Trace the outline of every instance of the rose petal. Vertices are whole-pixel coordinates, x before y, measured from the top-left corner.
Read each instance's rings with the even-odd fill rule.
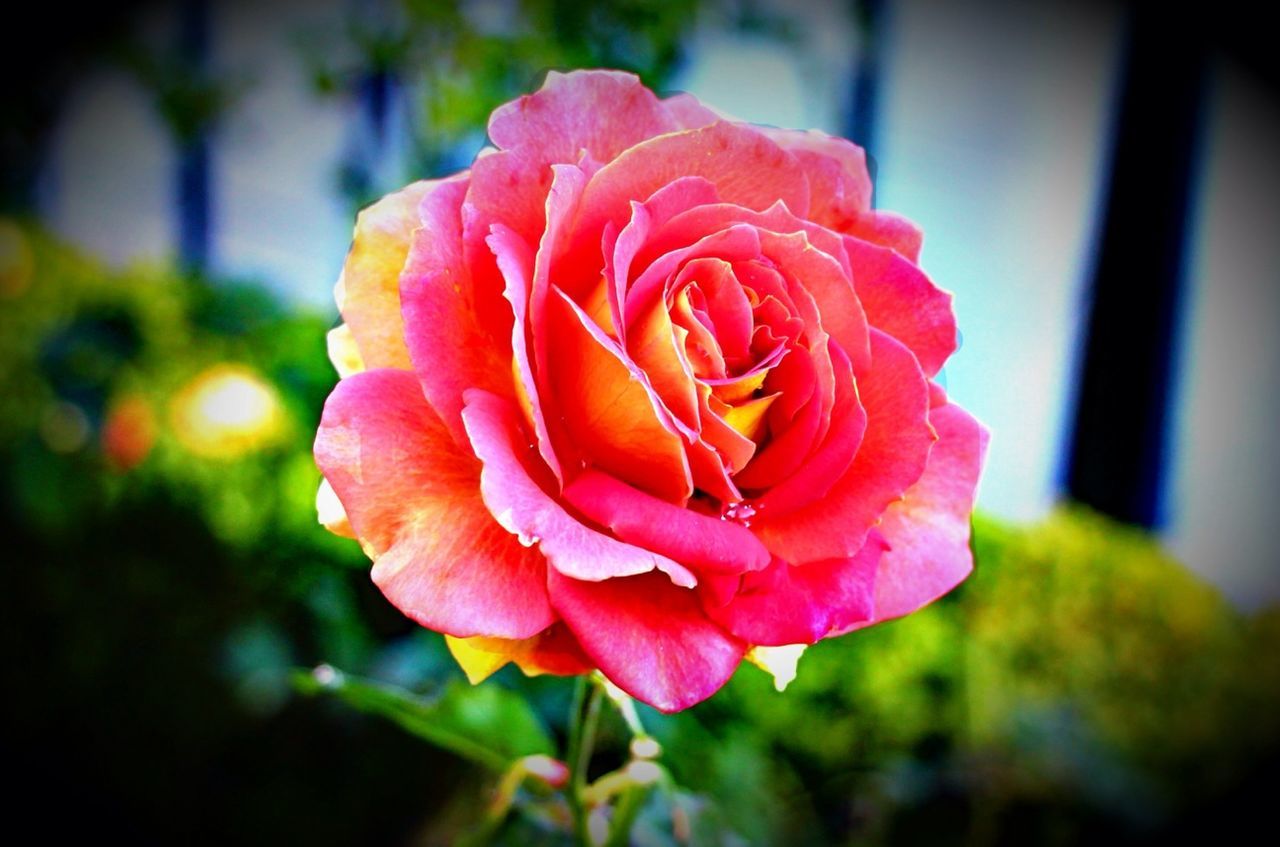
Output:
[[[917,262],[923,234],[913,223],[895,214],[871,209],[872,185],[863,148],[851,142],[813,130],[803,131],[766,127],[761,130],[794,155],[805,173],[811,188],[810,220],[837,232],[851,235],[896,251],[911,262]]]
[[[808,184],[793,157],[750,126],[721,122],[698,129],[670,133],[651,138],[626,150],[592,177],[583,196],[582,211],[577,224],[574,245],[566,262],[568,267],[590,269],[592,252],[598,254],[601,235],[608,223],[621,227],[629,216],[631,200],[650,197],[661,187],[681,177],[701,177],[713,184],[721,200],[754,209],[764,209],[780,200],[796,214],[803,215],[809,207]]]
[[[373,580],[395,606],[427,628],[462,637],[481,635],[520,639],[536,634],[555,621],[545,591],[545,562],[540,554],[524,547],[495,521],[480,498],[478,483],[479,465],[475,458],[459,450],[424,397],[416,377],[408,371],[381,369],[360,373],[341,381],[326,402],[315,444],[315,459],[346,511],[353,530],[374,559]]]
[[[371,368],[409,368],[410,363],[400,311],[399,275],[408,255],[414,230],[419,226],[419,204],[425,196],[438,190],[449,191],[449,183],[467,179],[464,174],[451,180],[420,181],[385,196],[358,214],[353,241],[335,290],[335,297],[365,366]]]
[[[739,369],[750,363],[750,346],[754,324],[751,304],[733,271],[733,265],[719,257],[704,257],[690,260],[679,272],[672,287],[677,290],[686,285],[695,285],[705,298],[706,312],[714,331],[715,337],[727,361]]]
[[[835,259],[812,245],[807,236],[802,233],[782,235],[761,231],[761,250],[789,280],[799,284],[813,297],[822,327],[837,341],[853,363],[855,372],[861,372],[869,363],[868,321],[854,288],[853,282],[843,271]],[[803,302],[792,292],[798,306]]]
[[[471,184],[461,208],[461,215],[465,260],[480,285],[495,284],[496,268],[483,243],[494,223],[502,223],[517,233],[532,246],[537,244],[545,222],[545,200],[551,184],[553,172],[548,163],[530,152],[494,150],[490,148],[479,155],[473,164]]]
[[[554,569],[578,579],[593,581],[661,570],[674,581],[687,587],[696,584],[696,578],[683,566],[663,556],[614,539],[592,529],[570,514],[543,489],[555,485],[552,479],[538,479],[537,459],[522,434],[517,413],[511,403],[485,391],[469,390],[463,416],[473,448],[483,463],[479,486],[485,503],[501,525],[529,546],[538,546]]]
[[[681,266],[700,258],[713,258],[731,262],[741,262],[758,257],[760,252],[760,235],[756,228],[745,225],[735,225],[701,239],[690,245],[667,253],[654,260],[636,279],[627,293],[624,313],[630,322],[643,313],[645,309],[664,295],[671,277],[680,270]]]
[[[678,129],[677,123],[660,101],[634,74],[609,70],[577,70],[567,73],[549,72],[540,90],[499,106],[491,115],[488,125],[488,136],[498,148],[535,151],[543,163],[575,163],[583,149],[598,162],[610,162],[624,151],[645,140]]]
[[[708,204],[717,204],[719,198],[712,183],[700,177],[681,177],[663,186],[642,203],[632,202],[632,216],[611,245],[606,241],[604,254],[611,260],[607,267],[619,286],[619,291],[624,293],[631,278],[632,263],[637,253],[645,247],[653,230],[664,227],[672,217]],[[692,239],[679,247],[692,243]]]
[[[947,404],[948,400],[945,389],[944,389],[936,383],[931,381],[929,384],[929,404],[931,409],[942,406]]]
[[[784,344],[779,343],[771,350],[759,356],[751,367],[734,376],[719,378],[703,378],[703,383],[712,388],[717,399],[731,405],[743,402],[752,398],[758,390],[763,390],[763,384],[773,369],[786,355],[788,350]],[[756,351],[755,337],[761,328],[756,328],[753,332],[752,352]]]
[[[551,165],[611,161],[618,153],[647,138],[677,128],[673,118],[652,93],[645,89],[634,75],[615,71],[577,71],[566,74],[550,72],[539,91],[502,105],[490,115],[489,136],[500,149],[479,157],[473,166],[473,190],[468,194],[465,212],[466,257],[481,291],[501,291],[495,265],[482,246],[494,222],[502,222],[533,245],[537,243],[544,227],[544,201],[551,183]]]
[[[835,398],[835,377],[831,351],[830,337],[821,324],[820,312],[812,293],[802,285],[789,281],[796,314],[805,326],[801,341],[813,364],[817,395],[820,399],[822,411],[817,437],[819,441],[824,438],[830,422],[830,414]],[[853,361],[856,374],[861,358],[855,351],[841,347]]]
[[[557,165],[552,167],[553,179],[545,201],[545,226],[536,254],[530,300],[530,328],[539,376],[539,391],[546,392],[551,388],[545,376],[548,365],[547,339],[545,329],[547,324],[546,311],[551,288],[552,257],[562,251],[565,240],[571,235],[570,226],[572,216],[576,213],[586,181],[586,175],[575,166]]]
[[[705,127],[653,137],[631,146],[597,173],[588,187],[586,208],[595,216],[611,219],[625,213],[630,199],[650,196],[661,187],[680,177],[701,177],[712,183],[723,201],[762,211],[780,200],[795,214],[804,216],[809,209],[809,191],[807,181],[795,159],[754,127],[726,122],[719,122]]]
[[[366,369],[349,325],[342,323],[330,330],[326,335],[327,352],[330,360],[340,377],[344,378]]]
[[[478,386],[511,397],[511,305],[501,300],[501,279],[497,291],[502,310],[480,305],[482,298],[463,258],[459,205],[469,186],[465,179],[444,180],[420,205],[421,227],[417,232],[400,278],[400,298],[409,353],[427,399],[460,445],[467,443],[460,417],[463,390]]]
[[[854,267],[854,286],[871,325],[899,340],[915,354],[926,376],[933,377],[957,347],[957,332],[951,294],[940,289],[915,265],[894,251],[853,238],[846,238],[846,247]]]
[[[903,499],[889,506],[879,527],[890,547],[881,559],[876,580],[874,620],[867,623],[903,616],[946,594],[972,571],[972,555],[969,544],[970,518],[990,433],[959,406],[947,405],[931,410],[930,421],[940,437],[932,449],[923,475],[906,493]]]
[[[511,304],[514,319],[512,326],[513,370],[516,381],[516,393],[534,431],[540,455],[558,481],[563,478],[562,473],[542,407],[541,394],[536,383],[530,360],[527,329],[528,295],[532,286],[533,260],[526,243],[510,229],[501,224],[495,224],[488,240],[506,284],[505,295]]]
[[[723,502],[738,502],[743,499],[743,495],[732,479],[730,473],[733,461],[725,456],[713,440],[709,431],[712,427],[704,424],[704,439],[687,445],[687,452],[692,478],[697,489]]]
[[[674,295],[668,313],[673,323],[677,341],[694,374],[701,379],[715,378],[721,379],[726,377],[726,366],[718,341],[699,316],[691,301],[692,290],[687,288],[679,291]],[[652,308],[662,308],[662,300],[653,302]]]
[[[803,461],[795,472],[767,490],[754,505],[759,510],[774,518],[799,509],[823,497],[850,466],[862,440],[866,428],[867,416],[858,396],[849,359],[838,348],[832,348],[837,377],[836,400],[831,415],[832,424],[822,444]]]
[[[588,518],[609,528],[622,540],[657,552],[699,569],[736,573],[761,569],[769,563],[770,554],[748,529],[739,524],[704,515],[651,496],[608,475],[589,469],[564,488],[564,497]]]
[[[664,712],[676,712],[708,698],[729,679],[745,654],[747,645],[708,620],[693,591],[674,586],[666,578],[649,575],[593,583],[571,579],[552,569],[548,573],[548,587],[552,602],[588,656],[613,683],[632,696]]]
[[[751,437],[736,429],[734,425],[713,406],[712,390],[710,386],[700,383],[697,388],[702,429],[701,436],[703,442],[714,448],[723,458],[726,464],[736,473],[746,467],[751,461],[755,454],[757,446]],[[714,401],[722,409],[724,404],[719,401]]]
[[[858,216],[856,220],[843,230],[847,234],[860,239],[892,249],[912,263],[918,263],[924,234],[914,223],[892,212],[873,211]]]
[[[479,683],[510,662],[515,662],[528,677],[544,674],[559,675],[575,675],[590,672],[594,668],[563,623],[558,622],[545,631],[528,639],[508,639],[481,637],[459,638],[445,635],[445,641],[450,651],[472,684]]]
[[[501,223],[526,241],[531,250],[536,248],[545,224],[545,203],[552,181],[553,171],[534,154],[516,151],[500,151],[490,148],[480,154],[472,166],[472,180],[460,210],[462,257],[469,272],[468,290],[473,308],[480,319],[479,325],[487,328],[502,347],[510,333],[511,315],[503,299],[504,283],[487,240],[495,223]]]
[[[861,444],[848,470],[822,499],[801,510],[775,518],[765,513],[760,514],[753,528],[774,554],[795,563],[842,558],[854,555],[864,544],[867,532],[881,516],[885,509],[921,477],[930,448],[937,437],[927,421],[928,401],[927,383],[914,357],[904,345],[874,328],[871,332],[872,368],[858,379],[859,395],[867,414],[867,425]]]
[[[753,459],[735,477],[735,481],[742,489],[766,490],[797,471],[818,442],[823,410],[820,398],[814,394],[806,405],[758,451]],[[795,361],[802,357],[792,356],[788,360]],[[785,391],[779,400],[786,398]]]
[[[887,545],[873,530],[862,550],[852,557],[797,566],[775,558],[766,570],[746,576],[736,596],[726,606],[712,602],[705,604],[706,614],[733,634],[752,644],[771,646],[802,643],[812,644],[833,632],[871,619],[874,608],[873,598],[878,561]]]
[[[696,129],[723,120],[731,119],[723,113],[701,102],[694,96],[685,92],[681,92],[664,99],[663,104],[682,129]]]
[[[754,646],[744,658],[766,672],[773,678],[776,691],[783,692],[796,677],[798,672],[798,662],[807,648],[805,644],[793,644],[774,646]]]
[[[811,188],[811,204],[808,218],[824,226],[840,231],[862,213],[870,210],[872,185],[863,148],[847,140],[815,130],[806,131],[768,127],[762,130],[774,141],[794,155],[805,173]]]
[[[631,327],[626,339],[627,352],[648,377],[665,407],[678,419],[696,431],[698,424],[698,401],[692,369],[684,356],[667,309],[662,301],[656,301],[647,308]]]
[[[754,398],[735,406],[730,406],[718,400],[709,399],[709,403],[716,416],[723,420],[733,430],[752,442],[761,439],[764,434],[765,421],[764,417],[770,407],[778,398],[780,394],[771,394]],[[740,464],[735,463],[735,467],[743,467],[748,459]]]
[[[780,234],[803,233],[815,247],[833,258],[848,275],[850,271],[842,236],[812,222],[798,217],[780,200],[760,211],[729,203],[716,202],[693,206],[671,217],[664,225],[657,227],[636,260],[646,264],[655,257],[687,245],[737,224],[745,224],[764,231]]]
[[[317,518],[319,523],[332,533],[343,537],[355,539],[355,535],[350,525],[346,512],[328,480],[322,478],[317,490],[316,501]]]
[[[565,425],[584,456],[604,470],[655,495],[683,504],[694,490],[682,439],[673,421],[661,410],[661,402],[648,384],[648,380],[608,336],[557,288],[549,303],[548,318],[550,367],[548,381],[556,387],[556,395]]]

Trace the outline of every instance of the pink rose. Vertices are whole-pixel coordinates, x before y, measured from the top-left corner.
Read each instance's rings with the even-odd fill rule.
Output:
[[[374,562],[372,578],[392,603],[422,625],[443,633],[473,679],[512,659],[531,672],[574,674],[597,668],[621,689],[666,712],[687,708],[716,692],[753,647],[810,643],[911,612],[950,590],[970,572],[969,519],[987,439],[985,430],[930,381],[956,346],[951,299],[916,266],[921,233],[905,219],[870,209],[871,186],[860,147],[820,133],[763,128],[723,119],[686,94],[661,100],[628,73],[588,71],[550,74],[541,90],[497,108],[487,127],[492,143],[465,173],[410,185],[363,211],[336,295],[346,324],[331,335],[331,351],[344,376],[326,403],[315,446],[316,459],[341,508],[331,502],[325,522],[358,538]]]

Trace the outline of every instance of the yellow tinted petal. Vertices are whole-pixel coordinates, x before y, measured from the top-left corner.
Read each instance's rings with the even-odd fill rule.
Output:
[[[776,690],[782,691],[796,678],[798,661],[808,645],[800,644],[777,646],[757,646],[748,651],[744,658],[767,672],[773,677]]]

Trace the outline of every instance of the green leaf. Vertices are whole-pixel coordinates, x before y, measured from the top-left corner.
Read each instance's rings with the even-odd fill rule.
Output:
[[[312,672],[299,670],[294,676],[295,688],[308,695],[333,694],[360,711],[389,718],[414,735],[493,771],[502,772],[516,759],[533,754],[554,754],[553,744],[545,728],[527,703],[517,694],[492,684],[476,687],[455,680],[436,698],[428,699],[391,685],[348,675],[326,665]]]

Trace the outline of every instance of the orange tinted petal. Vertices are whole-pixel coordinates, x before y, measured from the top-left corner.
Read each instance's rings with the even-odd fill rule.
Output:
[[[579,307],[556,289],[547,306],[551,368],[549,383],[555,387],[557,408],[584,457],[591,463],[659,497],[683,503],[693,493],[690,473],[681,438],[670,420],[659,419],[661,413],[645,377],[608,336],[583,313]]]

